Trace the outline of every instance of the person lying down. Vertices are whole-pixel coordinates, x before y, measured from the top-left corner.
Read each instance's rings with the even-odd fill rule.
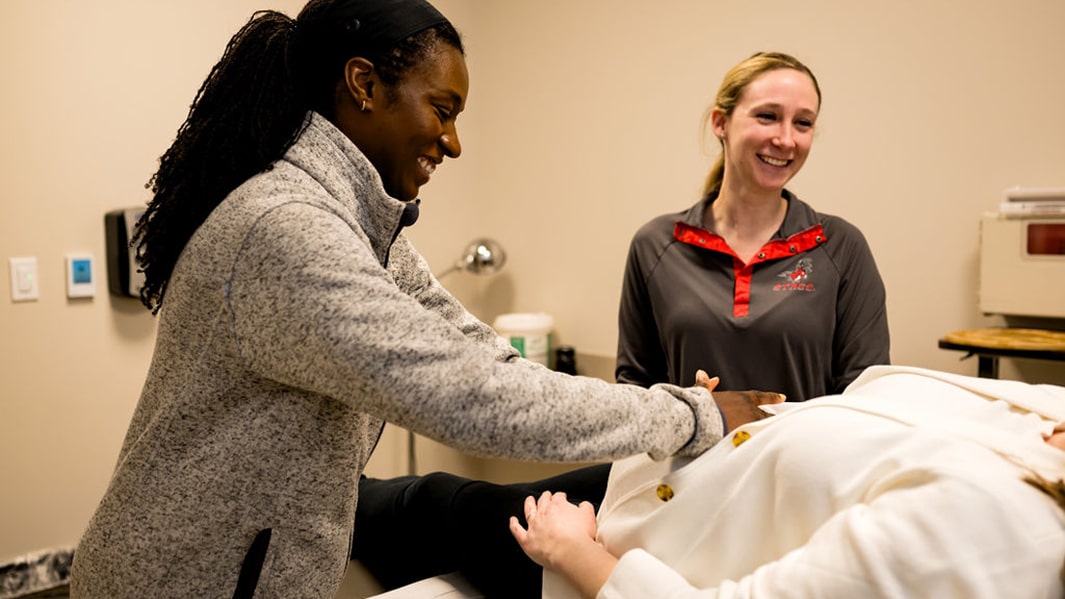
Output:
[[[885,598],[1033,599],[1063,596],[1062,568],[1065,557],[1065,512],[1059,504],[1065,496],[1065,387],[975,378],[914,368],[879,366],[866,370],[844,393],[786,406],[775,417],[742,426],[698,458],[658,461],[637,457],[614,463],[598,517],[587,503],[578,506],[551,492],[525,500],[526,528],[514,517],[509,527],[524,551],[545,568],[543,597],[550,598],[818,598],[822,599]]]

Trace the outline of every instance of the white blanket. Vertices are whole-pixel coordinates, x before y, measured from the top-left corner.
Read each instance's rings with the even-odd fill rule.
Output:
[[[1065,414],[1065,388],[951,375],[913,368],[875,367],[863,374],[843,395],[811,400],[771,418],[740,428],[750,439],[734,443],[735,433],[697,459],[655,462],[640,456],[615,463],[604,503],[599,512],[599,539],[613,554],[623,556],[598,598],[603,599],[744,599],[756,597],[840,599],[890,597],[942,599],[1041,599],[1063,595],[1059,572],[1065,559],[1065,515],[1050,499],[1021,480],[1032,469],[1057,479],[1065,473],[1065,454],[1041,440]],[[576,596],[563,580],[547,572],[544,596],[552,599]],[[673,499],[660,500],[659,486],[669,486]]]

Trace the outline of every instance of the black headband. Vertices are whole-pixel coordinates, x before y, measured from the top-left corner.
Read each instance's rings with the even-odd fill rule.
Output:
[[[346,29],[350,40],[356,41],[357,46],[366,50],[387,51],[409,37],[431,27],[448,21],[439,11],[425,0],[340,0],[326,15],[331,22]]]

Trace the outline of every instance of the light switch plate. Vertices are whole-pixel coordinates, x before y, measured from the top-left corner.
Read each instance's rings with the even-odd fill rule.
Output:
[[[11,291],[11,297],[13,302],[36,301],[39,297],[38,269],[36,257],[15,257],[9,259]]]

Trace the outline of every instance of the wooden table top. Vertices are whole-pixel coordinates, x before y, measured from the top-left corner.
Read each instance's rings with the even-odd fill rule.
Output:
[[[1013,328],[983,328],[952,331],[944,336],[943,340],[952,344],[974,347],[1005,350],[1034,351],[1065,352],[1065,332],[1037,329]]]

